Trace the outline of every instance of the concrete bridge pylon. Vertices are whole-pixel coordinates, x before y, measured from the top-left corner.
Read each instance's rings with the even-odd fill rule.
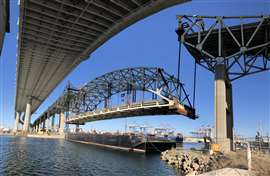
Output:
[[[62,111],[60,112],[59,125],[59,131],[60,135],[64,135],[65,121],[65,116],[64,111]]]
[[[226,68],[224,64],[218,64],[215,69],[215,125],[216,143],[220,144],[220,147],[222,151],[227,152],[231,151],[233,148],[233,118],[232,97],[232,87],[230,81],[227,79]]]
[[[14,129],[14,133],[16,133],[18,131],[19,127],[20,116],[20,112],[16,112],[15,125]]]
[[[22,132],[27,134],[29,132],[29,128],[31,120],[31,98],[30,98],[27,103],[26,105],[25,116],[24,121],[23,128]]]

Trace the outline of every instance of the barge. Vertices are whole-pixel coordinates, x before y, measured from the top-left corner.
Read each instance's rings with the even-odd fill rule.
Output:
[[[159,153],[163,151],[167,150],[182,144],[183,142],[183,138],[181,134],[176,137],[163,136],[159,136],[148,134],[143,134],[125,133],[119,134],[121,133],[104,133],[82,132],[70,132],[66,134],[66,139],[69,141],[98,146],[105,148],[113,149],[131,152],[150,153]]]

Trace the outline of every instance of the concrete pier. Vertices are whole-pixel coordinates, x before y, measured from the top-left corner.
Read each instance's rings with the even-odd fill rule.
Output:
[[[233,121],[232,100],[232,88],[230,83],[228,79],[227,78],[226,68],[224,64],[218,64],[215,69],[215,125],[216,139],[216,143],[220,144],[221,150],[221,151],[226,152],[228,152],[232,150],[233,138]]]
[[[39,125],[37,123],[35,126],[35,132],[38,132],[39,128]]]
[[[46,132],[50,132],[49,131],[51,128],[51,123],[50,114],[48,111],[47,115],[47,119],[45,120],[46,122]]]
[[[36,123],[37,128],[36,132],[39,132],[40,130],[40,126],[41,126],[39,122],[37,125]]]
[[[76,127],[75,132],[79,132],[80,131],[79,124],[76,124]]]
[[[46,121],[45,120],[41,122],[42,124],[42,130],[44,133],[45,129],[45,123]]]
[[[23,133],[26,133],[26,135],[29,131],[29,126],[31,119],[31,100],[30,98],[26,106],[26,108],[24,122],[23,129]]]
[[[14,131],[16,133],[18,131],[19,127],[20,113],[21,112],[16,112],[15,124]]]
[[[40,132],[42,128],[41,127],[41,122],[39,120],[39,124],[38,122],[37,124],[38,127],[37,132]]]
[[[51,130],[54,131],[55,131],[55,121],[54,123],[55,119],[55,113],[51,118]]]
[[[59,131],[60,135],[63,135],[64,133],[65,120],[65,116],[63,111],[60,112],[59,125]]]

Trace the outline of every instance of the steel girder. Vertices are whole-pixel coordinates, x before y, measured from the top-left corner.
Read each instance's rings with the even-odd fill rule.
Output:
[[[270,16],[248,16],[244,17],[240,16],[231,17],[215,16],[193,16],[179,15],[177,17],[179,21],[179,25],[177,31],[176,31],[179,37],[179,41],[181,41],[195,59],[197,63],[214,73],[215,71],[215,66],[219,63],[225,64],[227,73],[230,80],[231,81],[235,80],[244,76],[270,69]]]
[[[192,107],[187,94],[182,84],[173,76],[166,73],[163,69],[157,68],[151,68],[140,67],[136,68],[131,68],[123,69],[111,72],[96,78],[80,89],[77,93],[75,99],[70,99],[69,110],[78,113],[96,110],[97,105],[109,98],[113,95],[118,93],[127,91],[129,89],[133,90],[148,91],[154,91],[152,92],[160,91],[161,95],[169,99],[177,98],[180,103],[188,105],[190,107]]]

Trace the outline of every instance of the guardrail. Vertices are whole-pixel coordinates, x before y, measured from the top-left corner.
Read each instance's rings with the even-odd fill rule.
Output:
[[[93,119],[95,116],[99,116],[111,114],[125,112],[136,110],[144,109],[157,108],[167,107],[174,106],[174,103],[170,102],[166,102],[162,100],[157,100],[153,101],[145,101],[140,103],[136,103],[123,105],[116,107],[106,108],[89,112],[83,113],[78,115],[70,116],[70,118],[65,122],[68,123],[74,123],[77,121],[84,120],[92,117]]]

